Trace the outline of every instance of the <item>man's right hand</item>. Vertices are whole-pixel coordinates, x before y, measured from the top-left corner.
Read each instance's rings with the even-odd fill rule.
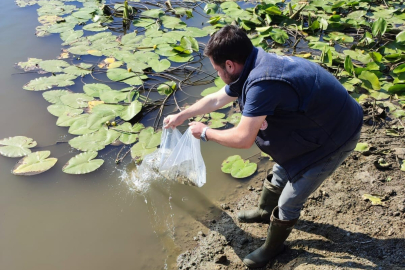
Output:
[[[178,114],[170,115],[165,118],[163,124],[164,122],[164,128],[171,128],[173,129],[182,124],[185,120],[180,114],[179,112]]]

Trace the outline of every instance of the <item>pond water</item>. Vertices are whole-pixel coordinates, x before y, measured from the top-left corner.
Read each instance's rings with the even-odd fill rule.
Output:
[[[237,185],[247,186],[246,180],[240,182],[221,172],[220,165],[227,156],[238,154],[246,158],[260,151],[255,147],[248,150],[238,150],[223,147],[211,142],[202,144],[202,152],[207,168],[207,184],[201,188],[191,187],[179,184],[154,186],[143,196],[131,191],[127,184],[121,179],[135,167],[128,156],[121,164],[115,165],[117,149],[112,146],[100,152],[106,163],[98,170],[90,174],[74,176],[62,173],[62,167],[75,153],[67,143],[55,143],[71,138],[66,128],[55,126],[56,118],[47,112],[48,102],[43,99],[42,92],[24,91],[22,86],[39,75],[35,73],[21,74],[13,65],[30,57],[45,59],[55,59],[60,53],[62,45],[58,34],[38,39],[34,34],[38,23],[36,10],[37,6],[18,8],[12,0],[1,0],[0,5],[0,56],[0,114],[0,138],[19,135],[31,137],[38,142],[38,150],[48,150],[59,160],[53,169],[39,175],[27,177],[13,175],[11,171],[18,160],[0,156],[0,269],[15,270],[39,269],[44,270],[84,269],[88,270],[133,269],[170,269],[174,267],[176,257],[182,249],[191,243],[196,231],[205,229],[202,220],[219,214],[215,207],[238,191]],[[204,88],[196,88],[197,93]]]

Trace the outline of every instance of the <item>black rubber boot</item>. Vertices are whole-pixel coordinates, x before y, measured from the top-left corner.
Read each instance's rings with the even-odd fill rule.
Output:
[[[259,248],[244,258],[243,263],[250,268],[258,268],[266,266],[269,261],[279,254],[284,250],[284,242],[287,238],[291,232],[298,219],[286,221],[278,219],[278,206],[273,211],[270,221],[267,238],[264,244]]]
[[[257,222],[270,223],[270,216],[274,208],[278,205],[278,201],[280,196],[283,189],[275,186],[270,183],[269,178],[271,179],[272,175],[269,175],[265,181],[259,201],[259,204],[257,208],[249,210],[245,210],[238,212],[237,216],[239,221],[246,223]]]

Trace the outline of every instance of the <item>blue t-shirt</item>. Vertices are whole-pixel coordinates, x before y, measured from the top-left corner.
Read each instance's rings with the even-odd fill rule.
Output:
[[[246,100],[244,105],[242,114],[243,116],[252,117],[267,115],[274,115],[276,111],[297,111],[299,106],[298,96],[295,90],[287,83],[280,81],[273,81],[268,80],[255,83],[249,90],[246,96]],[[234,97],[238,97],[238,94],[231,91],[228,86],[224,89],[228,95]]]

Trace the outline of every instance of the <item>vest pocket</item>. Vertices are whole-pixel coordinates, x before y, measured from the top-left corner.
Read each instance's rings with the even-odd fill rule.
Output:
[[[300,154],[314,150],[320,146],[319,144],[309,141],[304,138],[299,134],[297,132],[293,131],[291,134],[292,138],[294,139],[296,143],[300,143],[299,144],[297,148],[297,152],[301,152]],[[294,143],[293,141],[292,143]]]

